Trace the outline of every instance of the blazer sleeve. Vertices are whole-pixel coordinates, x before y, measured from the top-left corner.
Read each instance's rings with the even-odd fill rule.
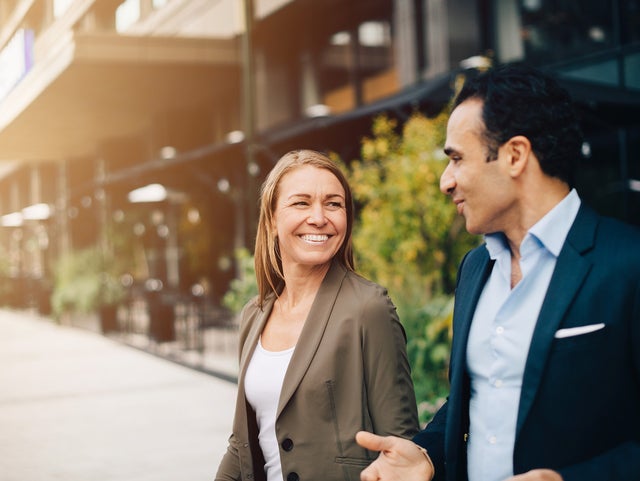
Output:
[[[228,447],[218,467],[217,472],[215,477],[215,481],[238,481],[242,478],[238,448],[237,450],[238,441],[235,433],[232,433],[229,438]],[[256,311],[256,299],[251,299],[243,308],[239,316],[239,351],[238,353],[239,359],[242,355],[242,350],[245,344],[251,325],[251,321],[255,315]],[[237,421],[239,416],[245,416],[248,414],[239,409],[240,404],[240,399],[237,400],[233,424],[235,430],[238,425],[245,424]]]
[[[406,349],[406,335],[397,315],[395,307],[383,288],[379,294],[371,297],[363,304],[362,319],[362,344],[365,384],[367,392],[367,402],[374,432],[380,435],[394,435],[409,439],[418,431],[418,419],[416,401]]]
[[[413,442],[426,449],[434,466],[435,475],[432,481],[443,481],[446,479],[445,462],[445,454],[444,443],[448,402],[447,400],[436,413],[433,418],[424,429],[419,432],[413,439]]]
[[[241,473],[237,449],[235,447],[234,437],[233,433],[229,439],[229,445],[220,463],[215,477],[215,481],[239,481],[241,478]]]

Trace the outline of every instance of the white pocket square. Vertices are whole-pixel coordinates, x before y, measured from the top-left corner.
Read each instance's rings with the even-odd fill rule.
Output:
[[[559,339],[562,338],[572,337],[589,333],[602,329],[606,326],[603,322],[596,324],[560,329],[556,332],[554,337]]]

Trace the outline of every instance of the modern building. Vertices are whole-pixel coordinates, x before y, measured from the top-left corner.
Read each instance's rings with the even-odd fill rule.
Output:
[[[336,152],[345,160],[359,157],[360,138],[370,132],[372,117],[384,112],[404,120],[414,111],[437,112],[450,100],[453,81],[460,73],[492,63],[524,62],[555,72],[577,100],[587,140],[577,179],[582,196],[602,212],[640,225],[640,2],[631,0],[0,0],[0,274],[7,282],[0,285],[0,297],[13,304],[32,304],[51,284],[54,262],[66,253],[97,245],[127,260],[133,283],[154,280],[159,289],[180,293],[204,293],[217,302],[235,275],[234,249],[252,245],[258,184],[275,160],[288,150],[304,147]]]

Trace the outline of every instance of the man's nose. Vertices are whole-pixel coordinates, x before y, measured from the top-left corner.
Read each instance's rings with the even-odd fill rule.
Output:
[[[446,195],[450,195],[453,191],[455,187],[455,179],[451,172],[450,168],[451,164],[449,163],[441,175],[440,180],[440,191]]]

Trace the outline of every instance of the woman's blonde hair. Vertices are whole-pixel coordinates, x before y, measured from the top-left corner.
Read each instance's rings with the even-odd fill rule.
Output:
[[[354,214],[353,200],[351,190],[347,180],[339,165],[322,153],[311,150],[294,150],[282,156],[270,172],[262,185],[260,197],[260,212],[256,238],[254,262],[258,288],[258,304],[261,308],[267,296],[271,293],[279,295],[284,287],[284,278],[278,241],[273,227],[276,204],[278,199],[280,182],[284,175],[297,168],[308,165],[329,171],[338,179],[345,192],[345,205],[347,225],[344,241],[334,258],[347,269],[353,271],[354,267],[352,244],[352,229]]]

